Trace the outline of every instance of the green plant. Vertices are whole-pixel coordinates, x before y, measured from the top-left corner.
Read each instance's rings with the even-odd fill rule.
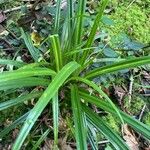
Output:
[[[25,122],[13,146],[12,150],[18,150],[20,149],[33,126],[42,112],[49,103],[52,103],[54,135],[54,149],[57,149],[58,142],[59,106],[59,94],[62,89],[67,89],[67,93],[66,97],[71,101],[72,107],[72,111],[75,127],[75,136],[78,150],[87,150],[87,141],[89,141],[93,149],[99,149],[95,143],[94,135],[89,131],[89,126],[93,126],[107,138],[114,147],[116,149],[124,150],[129,149],[125,142],[123,140],[118,134],[113,132],[111,128],[87,105],[92,104],[116,117],[120,123],[127,123],[139,133],[143,135],[146,139],[150,139],[150,128],[141,122],[133,118],[120,110],[115,105],[103,90],[96,84],[92,80],[96,77],[123,69],[137,67],[150,63],[150,56],[141,57],[128,59],[92,70],[87,69],[93,64],[93,58],[88,58],[93,52],[93,48],[94,38],[103,14],[105,8],[107,4],[108,0],[103,0],[99,12],[96,17],[87,40],[83,42],[83,28],[85,7],[86,1],[82,0],[79,0],[77,9],[76,11],[72,0],[68,0],[68,10],[66,19],[62,31],[59,23],[60,13],[60,1],[58,1],[57,12],[55,18],[55,24],[54,35],[49,36],[44,42],[51,46],[49,51],[50,55],[50,62],[42,61],[44,62],[39,62],[40,52],[33,47],[30,37],[22,31],[22,36],[29,51],[35,62],[30,64],[21,63],[16,61],[8,60],[0,60],[1,64],[10,64],[19,68],[12,71],[5,71],[0,74],[0,91],[6,91],[12,89],[24,88],[29,87],[41,86],[45,91],[32,91],[28,94],[20,96],[18,98],[0,103],[0,109],[1,111],[18,104],[33,98],[38,98],[38,100],[33,108],[26,114],[22,116],[11,125],[0,132],[0,138],[3,138],[6,134],[20,123]],[[38,147],[41,142],[49,132],[48,129],[37,142],[36,147]],[[88,86],[92,88],[93,92],[90,94]],[[100,95],[100,97],[96,97],[96,93]]]
[[[113,39],[112,37],[117,35],[118,34],[122,33],[126,33],[132,37],[132,39],[139,41],[145,44],[148,44],[150,40],[148,34],[149,36],[150,32],[148,26],[149,23],[147,14],[150,13],[145,11],[149,11],[149,8],[144,8],[138,4],[134,3],[127,9],[129,2],[125,1],[127,2],[122,3],[124,4],[117,7],[116,6],[115,13],[114,11],[111,15],[107,15],[114,21],[114,24],[112,26],[104,27],[104,28],[108,33],[111,37]],[[146,1],[144,1],[143,2],[146,6]]]

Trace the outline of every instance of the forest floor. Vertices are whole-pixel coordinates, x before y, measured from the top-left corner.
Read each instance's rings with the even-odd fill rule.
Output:
[[[108,41],[111,48],[106,50],[103,55],[108,60],[111,58],[122,58],[125,56],[141,56],[150,54],[150,5],[150,0],[139,0],[135,1],[127,0],[112,0],[106,10],[101,24],[95,40],[100,41]],[[4,0],[0,0],[0,58],[30,62],[32,61],[20,36],[20,28],[21,28],[30,33],[34,45],[39,45],[44,38],[51,33],[53,26],[53,18],[55,13],[54,0],[39,0],[35,1],[25,0],[8,0],[7,2]],[[95,79],[96,83],[103,85],[104,89],[113,99],[116,104],[124,111],[148,125],[150,126],[150,65],[146,65],[145,67],[132,69],[133,70],[124,70],[117,74],[110,75]],[[0,111],[0,130],[9,125],[20,116],[29,110],[35,103],[31,101],[12,108],[5,111]],[[73,134],[70,128],[70,124],[72,124],[72,119],[69,115],[65,116],[61,113],[60,123],[61,121],[60,128],[62,138],[59,140],[62,149],[70,149],[70,145],[74,146],[73,140]],[[85,34],[88,32],[98,8],[98,1],[88,0],[87,10],[86,15],[91,17],[85,18]],[[150,144],[148,141],[142,140],[131,130],[126,131],[131,134],[131,139],[127,142],[133,146],[140,145],[141,149],[146,150],[150,150]],[[0,140],[0,150],[6,150],[10,149],[10,146],[16,137],[19,131],[19,127],[10,132],[2,143]],[[103,120],[107,121],[109,125],[113,128],[114,132],[121,134],[121,129],[117,121],[113,116],[108,114],[103,116]],[[38,137],[39,129],[35,129],[28,138],[25,144],[28,145],[33,145]],[[43,118],[38,119],[38,126],[51,126],[51,119],[46,114]],[[3,101],[14,98],[16,96],[9,90],[7,94],[0,91],[0,100]],[[99,135],[99,138],[103,146],[103,149],[108,150],[107,140],[105,140],[103,136]],[[0,65],[0,73],[4,70],[11,70],[13,69],[11,65],[3,66],[5,65]],[[48,138],[42,147],[46,149],[46,144],[54,141]],[[66,7],[65,0],[61,8]],[[33,34],[36,29],[37,35]],[[103,60],[95,60],[99,62]],[[24,90],[22,89],[22,92],[27,92]],[[64,108],[64,112],[66,115],[66,111]],[[132,139],[135,142],[131,142]]]

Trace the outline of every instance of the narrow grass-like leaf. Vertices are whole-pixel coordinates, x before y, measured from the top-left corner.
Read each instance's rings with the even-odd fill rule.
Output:
[[[74,49],[76,50],[72,50],[66,53],[65,56],[70,56],[74,54],[79,53],[83,51],[87,51],[86,50],[97,48],[95,47],[91,47],[89,48],[77,49],[78,50]]]
[[[39,62],[35,63],[32,63],[25,65],[17,70],[28,69],[30,69],[38,67],[40,68],[41,67],[45,68],[50,66],[50,63],[46,62]]]
[[[60,20],[60,16],[61,6],[60,8],[61,4],[61,0],[57,0],[56,7],[56,12],[55,19],[55,23],[54,32],[55,30],[54,34],[58,33],[59,29]]]
[[[55,95],[58,91],[58,89],[62,86],[65,81],[79,66],[80,65],[75,62],[70,62],[62,68],[59,72],[54,78],[42,95],[39,99],[35,106],[34,107],[30,112],[30,113],[27,118],[16,140],[14,145],[13,146],[12,150],[19,150],[21,147],[25,139],[33,126],[37,119],[39,117],[43,110],[49,102]]]
[[[3,82],[8,82],[16,79],[20,79],[34,76],[54,76],[57,74],[52,70],[44,68],[32,68],[30,69],[19,70],[11,71],[6,71],[1,73],[0,76],[0,84]]]
[[[75,77],[71,78],[71,80],[75,80],[80,81],[88,85],[98,92],[104,99],[108,101],[114,110],[115,110],[119,117],[122,122],[123,124],[124,122],[121,115],[120,114],[119,110],[118,109],[115,105],[107,95],[108,94],[106,94],[102,91],[100,86],[98,86],[93,82],[84,78],[78,77]]]
[[[92,28],[86,44],[85,47],[87,48],[92,46],[94,39],[94,38],[96,34],[96,32],[100,22],[103,15],[103,13],[107,4],[109,0],[102,0],[102,3],[100,7],[100,10],[97,15],[94,21],[93,26]],[[80,62],[81,64],[85,64],[84,63],[88,55],[90,50],[86,51],[84,51],[83,55]]]
[[[75,21],[74,17],[75,19],[75,14],[74,5],[75,1],[73,0],[67,0],[67,8],[68,8],[66,20],[68,22],[64,23],[67,24],[67,28],[66,26],[67,32],[65,33],[67,36],[67,38],[65,42],[66,48],[65,46],[66,50],[64,51],[70,51],[70,49],[74,49],[75,44],[76,40],[75,35],[74,37],[75,31]],[[65,60],[69,59],[69,57],[65,57],[68,58]],[[62,41],[63,43],[62,44],[64,45],[64,42]]]
[[[105,136],[111,143],[116,149],[117,150],[129,150],[128,146],[126,144],[119,135],[112,131],[112,129],[100,118],[97,114],[93,113],[93,111],[86,106],[84,105],[82,105],[82,108],[83,110],[86,114],[89,119],[88,119],[92,124],[94,126],[102,133],[105,135]]]
[[[19,88],[26,87],[41,86],[48,86],[48,85],[50,82],[50,80],[44,78],[32,77],[28,77],[30,78],[17,79],[8,81],[8,82],[5,81],[0,83],[0,90],[6,90]]]
[[[98,58],[94,59],[94,61],[92,62],[97,63],[110,62],[118,62],[126,60],[127,59],[121,58],[103,58],[97,59]]]
[[[4,102],[0,103],[0,111],[4,110],[8,108],[16,105],[25,102],[23,101],[31,100],[31,99],[39,97],[42,93],[43,92],[36,92],[32,93],[20,96],[14,99],[8,100]]]
[[[38,62],[38,60],[40,56],[40,51],[36,48],[34,47],[30,36],[29,34],[25,33],[23,29],[21,27],[21,31],[22,37],[31,55],[36,62]]]
[[[101,67],[97,69],[95,69],[92,71],[91,71],[85,75],[85,78],[94,78],[99,76],[105,74],[113,72],[124,69],[128,69],[141,66],[141,65],[145,65],[150,63],[150,56],[146,56],[144,57],[140,57],[128,59],[127,60],[118,62],[111,65],[106,65],[108,66]]]
[[[68,47],[69,43],[70,40],[68,40],[68,36],[70,36],[69,33],[70,35],[68,23],[68,19],[66,16],[65,21],[62,28],[61,41],[61,47],[63,51],[69,51]]]
[[[124,122],[128,124],[132,127],[138,132],[142,134],[145,138],[150,139],[150,127],[137,120],[125,113],[120,110],[120,113],[122,117],[124,120]],[[81,97],[82,98],[86,101],[97,106],[98,107],[112,114],[116,117],[118,117],[117,112],[116,114],[116,110],[115,112],[110,105],[102,99],[98,98],[94,96],[92,96],[80,90],[79,93]]]
[[[69,26],[69,30],[71,34],[70,33],[71,38],[73,34],[71,33],[74,33],[70,31],[73,30],[74,26],[73,28],[73,24],[74,20],[73,22],[74,14],[74,0],[67,0],[68,6],[68,14]]]
[[[48,135],[50,131],[50,129],[47,129],[41,136],[37,142],[36,142],[31,150],[37,150],[42,142],[45,140]]]
[[[92,131],[91,131],[89,127],[88,135],[88,139],[90,144],[92,148],[92,150],[98,150],[98,146],[95,141]]]
[[[59,120],[59,108],[58,95],[58,91],[52,99],[53,114],[53,120],[54,134],[54,147],[57,147],[58,143],[58,134]]]
[[[83,29],[83,23],[84,19],[83,18],[85,11],[86,0],[79,0],[78,5],[78,9],[76,13],[76,16],[78,16],[76,23],[76,34],[75,32],[76,36],[76,41],[77,39],[76,44],[80,44],[81,42],[81,37]]]
[[[22,66],[26,65],[26,63],[18,61],[5,59],[0,59],[0,64],[6,65],[10,64],[8,65],[11,65],[15,66],[19,68],[20,67],[24,67]]]
[[[68,8],[68,17],[70,29],[74,29],[73,28],[73,24],[74,12],[74,0],[67,0]],[[70,31],[71,31],[72,30],[70,30]]]
[[[77,146],[77,149],[82,150],[86,150],[87,148],[86,136],[85,127],[84,120],[83,116],[84,117],[81,107],[80,102],[80,98],[78,93],[78,89],[76,85],[72,85],[71,90],[71,99],[73,114],[74,121],[75,127],[75,134]]]
[[[50,35],[50,39],[52,47],[52,48],[54,55],[56,67],[56,71],[58,72],[62,67],[62,57],[60,44],[58,35],[52,35],[51,37]]]
[[[1,139],[6,135],[18,125],[24,122],[28,115],[30,113],[28,112],[16,120],[10,125],[0,132],[0,137]]]

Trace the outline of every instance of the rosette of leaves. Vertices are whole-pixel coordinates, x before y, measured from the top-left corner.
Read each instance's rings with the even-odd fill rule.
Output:
[[[88,38],[83,41],[83,30],[84,16],[86,4],[86,0],[79,0],[76,8],[72,0],[68,0],[67,15],[63,25],[60,22],[60,9],[61,1],[57,0],[57,9],[55,19],[55,23],[54,34],[47,37],[47,38],[44,42],[51,46],[49,53],[51,59],[47,62],[38,62],[40,55],[40,51],[34,47],[30,36],[22,30],[22,36],[29,51],[35,63],[28,64],[12,60],[0,60],[0,64],[10,64],[18,68],[11,71],[5,71],[0,74],[0,90],[5,92],[11,89],[16,90],[19,88],[25,88],[30,87],[30,89],[41,86],[44,90],[42,91],[32,92],[4,102],[0,103],[0,111],[4,110],[34,98],[38,98],[38,100],[32,109],[6,128],[0,132],[0,138],[2,138],[19,124],[23,122],[23,125],[16,140],[13,145],[12,150],[20,150],[26,138],[39,117],[48,104],[51,104],[53,112],[54,145],[54,149],[57,149],[58,142],[59,108],[60,99],[59,94],[62,89],[67,89],[68,100],[71,100],[71,110],[74,122],[75,136],[77,149],[82,150],[86,150],[89,143],[93,149],[98,149],[95,137],[91,131],[91,125],[108,139],[114,148],[118,150],[128,150],[129,148],[125,141],[104,122],[99,115],[94,112],[89,106],[93,105],[111,114],[117,118],[120,123],[125,123],[132,127],[135,131],[147,139],[150,139],[150,128],[141,122],[133,118],[119,109],[112,101],[106,93],[98,85],[93,82],[93,79],[102,75],[106,75],[124,69],[129,69],[134,67],[138,67],[150,63],[150,56],[146,56],[128,59],[111,64],[91,70],[87,69],[93,64],[93,58],[88,58],[93,52],[93,44],[96,33],[108,0],[101,1],[99,11],[95,18],[93,25],[89,33]],[[44,136],[48,135],[49,131],[46,131],[38,141],[33,148],[34,149],[39,146]],[[92,88],[93,93],[89,92],[88,87]],[[95,95],[101,95],[99,97]]]

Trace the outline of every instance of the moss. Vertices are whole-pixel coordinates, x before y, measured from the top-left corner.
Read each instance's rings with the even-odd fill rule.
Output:
[[[149,23],[149,19],[147,13],[148,15],[148,9],[146,10],[141,7],[140,7],[137,3],[133,4],[127,9],[127,6],[129,5],[120,5],[119,7],[115,7],[115,12],[107,16],[112,19],[115,23],[113,26],[107,26],[109,27],[104,26],[104,28],[110,35],[112,37],[117,34],[124,32],[129,35],[134,39],[143,43],[149,43],[150,41],[150,36]]]
[[[108,114],[108,115],[103,117],[104,120],[106,124],[112,128],[114,132],[120,133],[119,123],[116,121],[112,114]]]
[[[143,119],[143,122],[148,125],[150,126],[150,112],[146,114],[145,115]]]
[[[137,96],[133,97],[130,104],[129,103],[128,97],[127,96],[124,100],[125,104],[125,107],[127,110],[128,111],[133,115],[138,115],[142,109],[145,103],[144,103],[143,99],[142,99],[139,97],[135,97]]]

